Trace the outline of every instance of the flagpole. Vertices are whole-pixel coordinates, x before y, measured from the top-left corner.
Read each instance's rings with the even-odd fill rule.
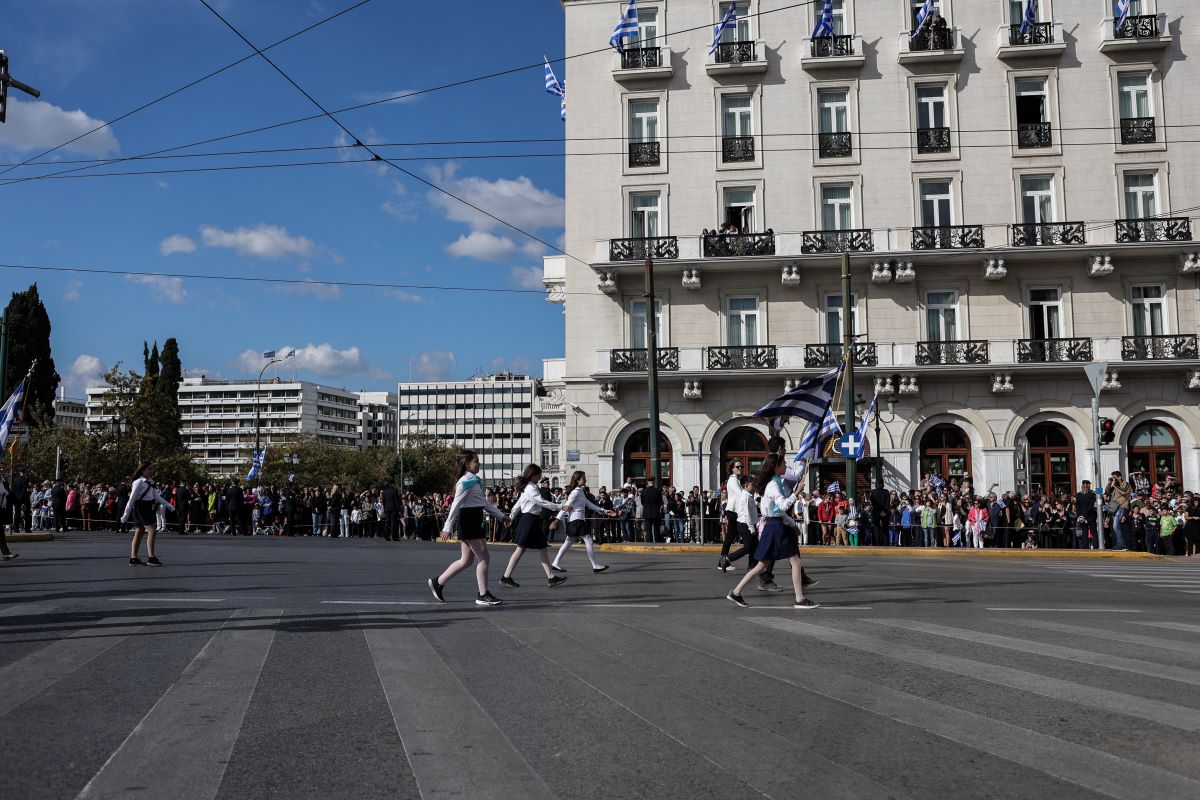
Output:
[[[657,486],[660,478],[660,463],[659,432],[660,428],[659,409],[657,350],[657,320],[653,273],[653,259],[647,258],[645,262],[645,282],[647,365],[650,434],[651,474]]]
[[[845,421],[844,428],[845,433],[856,430],[854,415],[855,411],[854,394],[854,362],[853,353],[854,341],[853,308],[851,290],[849,253],[844,248],[841,254],[841,281],[844,373],[843,380],[843,396]],[[846,454],[845,463],[846,489],[848,500],[854,504],[856,500],[856,460]]]

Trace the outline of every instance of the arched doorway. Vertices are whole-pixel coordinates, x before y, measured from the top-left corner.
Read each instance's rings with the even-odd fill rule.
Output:
[[[624,476],[632,479],[636,485],[643,486],[651,468],[650,437],[649,429],[635,432],[626,443],[623,456]],[[672,478],[672,454],[670,442],[665,435],[660,432],[659,437],[660,465],[660,487],[669,486]]]
[[[971,472],[971,455],[970,444],[965,433],[954,424],[936,424],[922,436],[920,448],[920,479],[931,472],[946,479],[959,478]]]
[[[1180,476],[1181,455],[1179,439],[1172,427],[1158,420],[1152,420],[1139,424],[1132,432],[1128,441],[1128,469],[1130,473],[1141,471],[1145,473],[1151,484],[1165,481],[1167,475],[1173,475],[1179,482]]]
[[[1070,495],[1076,489],[1075,472],[1075,450],[1073,440],[1066,428],[1056,423],[1044,422],[1032,427],[1026,436],[1029,448],[1029,468],[1031,489],[1050,496],[1061,491]]]
[[[760,469],[767,455],[767,439],[762,433],[752,427],[739,427],[726,435],[721,444],[720,472],[723,483],[729,475],[728,465],[731,460],[737,460],[741,462],[743,470],[742,475],[748,475]]]

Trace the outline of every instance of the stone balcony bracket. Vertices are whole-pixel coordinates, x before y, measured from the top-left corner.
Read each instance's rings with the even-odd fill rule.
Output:
[[[697,290],[701,288],[701,277],[700,270],[696,268],[691,268],[682,270],[682,288],[689,290]]]
[[[1188,371],[1185,383],[1185,388],[1189,390],[1200,390],[1200,369],[1194,369]]]
[[[781,281],[783,286],[792,288],[797,287],[801,284],[801,273],[799,265],[795,264],[786,264],[781,269]]]
[[[894,279],[896,283],[900,284],[913,282],[916,278],[916,272],[912,261],[907,261],[903,262],[897,262],[895,266]]]
[[[871,282],[879,284],[891,282],[893,276],[891,270],[886,262],[874,262],[872,266]]]
[[[598,278],[597,288],[602,292],[606,294],[616,294],[617,290],[617,286],[614,274],[610,272],[600,272]]]
[[[1101,385],[1101,392],[1120,390],[1122,387],[1118,377],[1118,372],[1114,370],[1109,370],[1105,375],[1104,379]]]
[[[999,394],[1010,393],[1014,391],[1014,386],[1011,374],[1007,373],[995,373],[991,375],[992,384],[991,389],[992,393]]]
[[[688,400],[699,400],[703,399],[702,385],[700,381],[686,381],[683,386],[683,399]]]
[[[1115,269],[1110,253],[1096,253],[1088,255],[1086,261],[1089,275],[1094,278],[1104,277],[1110,275]]]
[[[1181,254],[1179,272],[1182,274],[1189,274],[1200,273],[1200,252],[1194,251]]]
[[[994,281],[1004,279],[1007,275],[1004,258],[985,258],[983,263],[984,269],[984,279]]]
[[[898,390],[899,395],[915,395],[919,394],[918,380],[916,375],[910,375],[906,376],[900,376]]]
[[[603,401],[615,402],[618,398],[617,384],[612,382],[602,382],[599,386],[599,399]]]
[[[875,392],[880,395],[889,396],[895,395],[896,391],[891,376],[877,376],[874,381],[875,387]]]

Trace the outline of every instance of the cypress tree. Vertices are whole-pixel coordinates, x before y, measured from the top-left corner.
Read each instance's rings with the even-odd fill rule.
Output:
[[[51,351],[50,337],[52,328],[50,320],[34,282],[26,291],[13,293],[6,309],[8,348],[5,382],[6,392],[11,393],[25,376],[35,358],[37,362],[25,399],[26,418],[31,424],[38,418],[53,419],[53,401],[61,379],[56,370]]]

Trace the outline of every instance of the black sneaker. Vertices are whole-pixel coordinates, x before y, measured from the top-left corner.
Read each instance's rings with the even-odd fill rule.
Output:
[[[499,583],[504,586],[511,588],[520,588],[520,584],[519,584],[514,580],[511,577],[503,576],[500,579]]]
[[[758,590],[764,592],[778,593],[784,590],[772,581],[773,582],[760,582],[758,586]]]
[[[802,577],[802,586],[807,587],[815,586],[819,583],[819,579],[811,578],[805,574]]]
[[[567,570],[556,565],[551,565],[551,571],[559,573],[566,573]]]
[[[717,570],[724,573],[731,567],[731,562],[726,557],[720,557],[717,567]]]
[[[18,558],[19,554],[13,553],[7,553],[3,555],[3,560],[8,561]]]
[[[138,558],[134,557],[129,559],[129,566],[145,566],[145,563]]]
[[[593,568],[593,572],[597,574],[607,571],[609,569],[609,565],[604,565],[597,568]]]
[[[161,561],[156,557],[148,557],[147,561],[146,563],[151,566],[159,567],[163,566]]]
[[[436,600],[441,603],[445,603],[446,602],[443,595],[443,586],[434,578],[429,578],[427,584]]]
[[[567,580],[566,576],[556,575],[548,580],[548,584],[551,588],[559,586]]]
[[[743,608],[747,608],[750,606],[745,601],[742,596],[731,591],[726,595],[726,599]]]
[[[808,610],[818,608],[819,604],[806,598],[798,602],[795,602],[793,606],[796,609],[801,609]]]
[[[494,606],[502,604],[503,601],[497,598],[489,592],[479,595],[475,601],[476,605],[487,606]]]

